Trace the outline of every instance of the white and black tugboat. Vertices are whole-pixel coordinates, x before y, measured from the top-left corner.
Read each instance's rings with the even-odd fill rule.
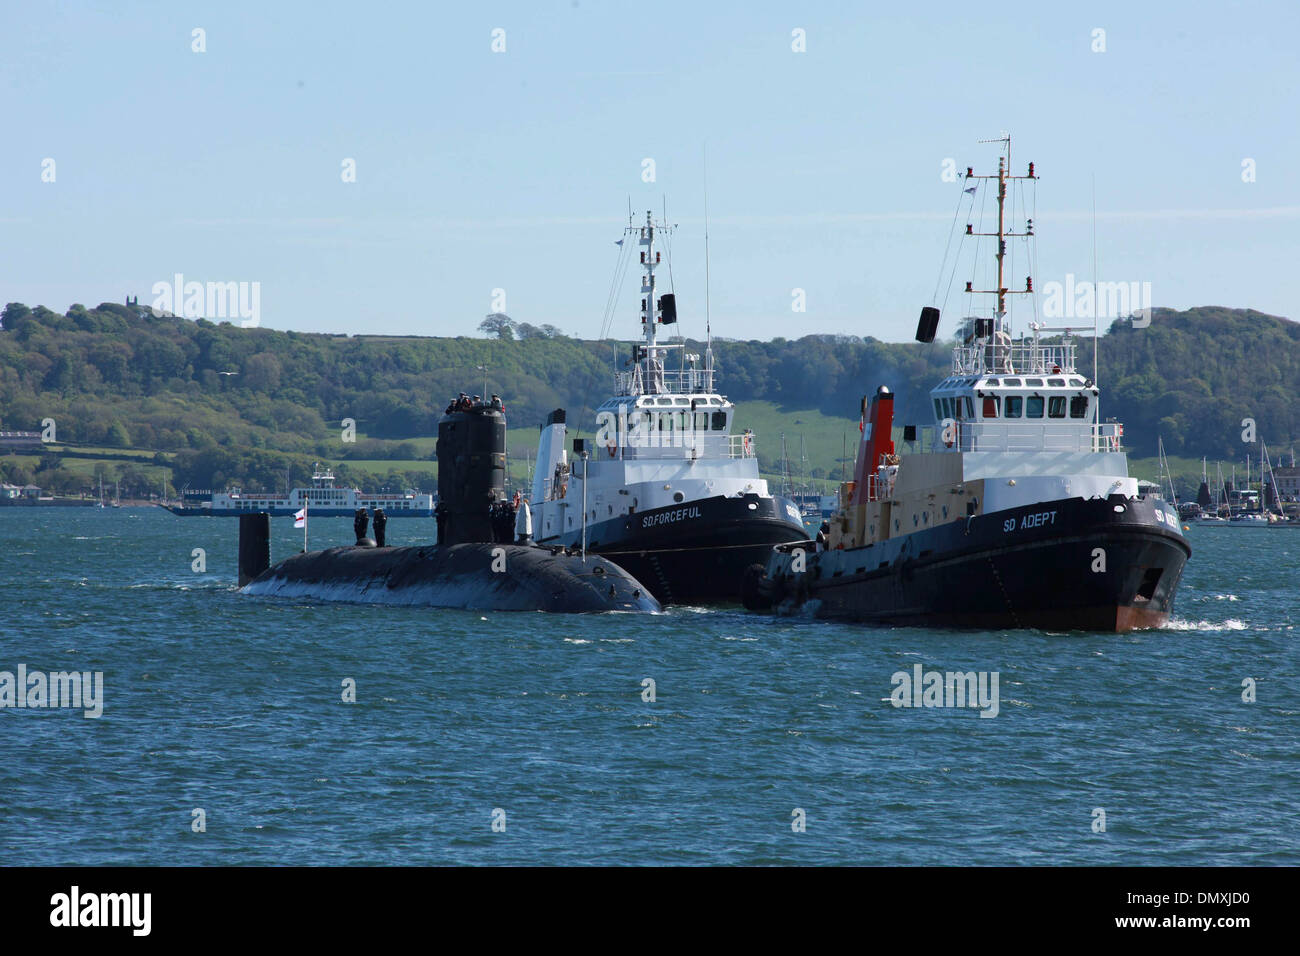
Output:
[[[665,344],[658,341],[658,326],[677,322],[675,295],[657,296],[656,269],[662,263],[655,239],[670,229],[647,215],[643,226],[629,225],[625,239],[635,239],[643,272],[640,309],[644,344],[634,345],[626,370],[616,372],[615,395],[598,407],[594,439],[575,439],[572,459],[566,449],[567,417],[561,408],[551,413],[541,435],[530,504],[534,535],[539,543],[586,549],[615,562],[650,588],[662,603],[690,604],[738,601],[745,567],[766,558],[773,546],[807,537],[798,508],[792,501],[772,495],[759,470],[754,435],[748,430],[734,434],[736,406],[715,390],[716,373],[710,338],[701,368],[698,355],[687,353],[685,341]]]
[[[1003,281],[1007,238],[1032,236],[1032,225],[1017,234],[1006,229],[1008,182],[1035,179],[1032,163],[1024,177],[1009,175],[1009,139],[996,176],[966,174],[971,186],[986,180],[997,188],[998,231],[981,234],[996,239],[997,281],[994,289],[966,291],[995,297],[992,316],[963,319],[950,374],[931,391],[933,427],[904,426],[901,456],[893,443],[894,395],[883,385],[863,408],[863,429],[854,478],[841,487],[839,505],[817,540],[776,547],[765,564],[747,571],[744,602],[752,609],[792,610],[806,604],[815,616],[863,621],[962,627],[1118,631],[1161,626],[1167,622],[1189,551],[1174,507],[1157,495],[1140,494],[1122,446],[1122,426],[1098,421],[1099,389],[1092,379],[1076,370],[1074,330],[1029,323],[1030,335],[1012,339],[1006,304],[1008,294],[1033,295],[1032,279],[1013,293]],[[917,340],[933,343],[939,320],[938,308],[923,308]]]

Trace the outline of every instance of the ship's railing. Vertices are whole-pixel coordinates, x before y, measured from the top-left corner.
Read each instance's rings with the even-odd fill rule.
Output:
[[[1037,344],[1031,340],[1023,340],[1004,344],[987,343],[983,345],[957,346],[953,351],[952,373],[961,375],[984,374],[1013,375],[1068,373],[1075,372],[1075,343]]]
[[[877,500],[882,497],[887,497],[892,488],[892,482],[882,482],[877,474],[870,474],[865,477],[866,486],[862,497],[862,501]],[[838,509],[842,512],[846,511],[850,506],[858,486],[857,479],[841,483],[838,495]]]
[[[613,446],[612,456],[609,447],[594,449],[593,460],[606,460],[613,458],[632,460],[724,458],[754,458],[756,454],[756,440],[753,434],[736,435],[683,431],[652,432],[650,440],[639,440],[627,446]]]
[[[1126,452],[1122,443],[1123,425],[1116,423],[1099,424],[1065,423],[973,423],[959,422],[952,424],[949,430],[941,428],[927,428],[930,451],[940,451],[954,449],[967,452]]]
[[[615,392],[619,395],[632,395],[673,393],[677,394],[712,393],[718,376],[716,370],[711,372],[705,369],[657,370],[649,374],[639,366],[633,370],[615,373]]]
[[[630,444],[612,444],[602,447],[589,443],[588,447],[591,461],[596,462],[615,460],[683,460],[756,458],[756,439],[752,433],[736,435],[684,430],[671,431],[651,432]],[[547,489],[551,479],[543,479]]]
[[[728,458],[751,458],[756,457],[756,438],[751,432],[739,435],[728,435]]]

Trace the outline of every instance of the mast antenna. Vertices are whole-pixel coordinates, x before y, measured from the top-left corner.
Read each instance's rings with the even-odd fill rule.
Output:
[[[1010,329],[1007,320],[1007,297],[1017,295],[1033,295],[1032,276],[1027,277],[1024,289],[1012,289],[1007,286],[1005,262],[1008,238],[1027,238],[1035,235],[1032,220],[1027,220],[1024,233],[1008,231],[1006,203],[1008,183],[1023,180],[1037,180],[1033,163],[1029,163],[1026,176],[1013,175],[1010,168],[1011,142],[1009,133],[1003,131],[999,138],[978,141],[982,143],[1000,143],[1004,150],[998,161],[997,175],[975,175],[971,167],[966,167],[965,180],[997,180],[997,227],[995,232],[975,232],[972,223],[967,224],[966,235],[996,238],[996,283],[993,289],[973,289],[973,282],[967,282],[965,292],[995,296],[995,303],[992,326],[987,336],[980,336],[977,328],[976,336],[985,339],[994,345],[994,355],[997,355],[997,341],[1009,341]]]
[[[705,298],[706,304],[706,333],[707,343],[711,345],[710,283],[709,230],[707,166],[707,143],[704,147],[704,231],[706,278]]]
[[[1092,233],[1094,332],[1094,373],[1092,377],[1095,387],[1098,381],[1098,352],[1099,348],[1098,301],[1097,297],[1098,289],[1098,277],[1096,230],[1096,200],[1095,171],[1092,175]],[[1096,398],[1096,420],[1099,425],[1102,421],[1100,414],[1100,391],[1099,386]]]
[[[710,275],[709,228],[707,165],[707,142],[704,146],[704,228],[706,277],[705,279],[706,330],[705,371],[705,387],[711,393],[714,389],[713,379],[714,365],[714,356],[711,343]]]

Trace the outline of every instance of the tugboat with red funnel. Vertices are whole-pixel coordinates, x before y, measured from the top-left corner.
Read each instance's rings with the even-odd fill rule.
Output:
[[[748,608],[789,613],[802,609],[816,617],[903,625],[1107,631],[1160,627],[1167,622],[1190,549],[1173,506],[1157,495],[1143,495],[1129,473],[1120,424],[1099,422],[1099,387],[1076,368],[1074,329],[1029,323],[1030,335],[1012,340],[1006,305],[1008,294],[1033,295],[1032,280],[1014,294],[1003,283],[1006,238],[1016,235],[1004,227],[1008,182],[1035,179],[1032,163],[1026,177],[1009,174],[1009,139],[996,175],[966,179],[996,183],[998,212],[995,288],[967,292],[994,296],[993,315],[963,319],[949,375],[931,391],[933,426],[904,425],[902,455],[894,445],[894,394],[884,385],[862,407],[862,431],[853,480],[841,485],[838,506],[816,540],[776,546],[766,562],[748,568],[743,597]],[[916,338],[933,343],[940,319],[939,308],[923,308]]]

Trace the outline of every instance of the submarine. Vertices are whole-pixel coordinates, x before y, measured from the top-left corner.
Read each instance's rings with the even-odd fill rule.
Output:
[[[239,590],[246,595],[343,602],[478,610],[562,612],[660,612],[660,604],[646,587],[616,564],[596,555],[537,544],[532,537],[531,515],[527,501],[507,502],[504,489],[506,425],[504,404],[494,395],[489,401],[462,395],[449,405],[439,422],[437,448],[439,501],[436,510],[437,544],[402,547],[386,546],[386,516],[380,508],[373,512],[374,538],[365,536],[371,516],[359,508],[354,516],[355,545],[295,554],[271,567],[269,514],[263,512],[240,515]]]

